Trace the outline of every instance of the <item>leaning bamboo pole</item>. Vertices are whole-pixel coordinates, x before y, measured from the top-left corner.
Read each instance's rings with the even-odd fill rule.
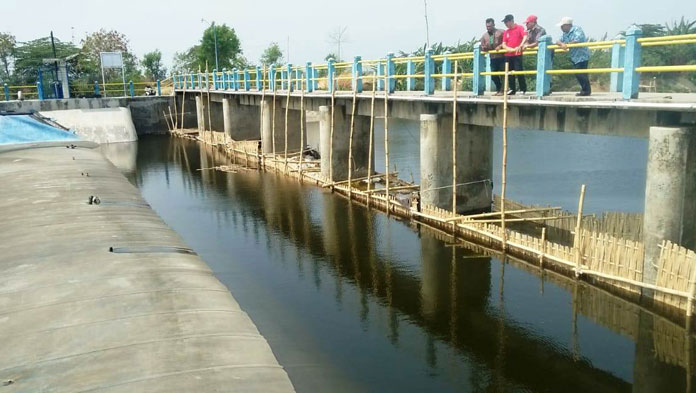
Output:
[[[208,136],[209,142],[212,146],[212,133],[211,114],[210,101],[211,103],[210,96],[210,85],[208,81],[206,81],[207,102],[208,124]],[[208,65],[206,62],[206,78],[207,78],[209,74]]]
[[[265,109],[266,103],[265,105],[266,91],[266,66],[264,65],[263,67],[261,85],[262,92],[261,99],[260,110],[259,135],[263,136],[264,134],[263,127],[264,129],[264,121]],[[265,155],[262,150],[262,165],[265,169]]]
[[[165,111],[164,110],[162,111],[163,117],[164,119],[168,129],[171,133],[172,130],[172,126],[170,124],[169,119],[168,119]]]
[[[178,129],[178,108],[177,101],[176,92],[173,88],[173,93],[174,97],[173,101],[174,107],[174,120],[175,118],[174,124],[174,128],[175,130]]]
[[[369,136],[368,159],[367,187],[368,194],[371,188],[372,183],[371,178],[372,174],[373,150],[374,124],[375,110],[376,88],[376,80],[373,76],[371,102],[370,123]],[[370,207],[371,200],[370,193],[367,196],[367,207]]]
[[[388,104],[389,84],[389,80],[387,76],[388,72],[384,72],[384,123],[385,163],[386,185],[385,184],[386,198],[386,202],[387,214],[389,214],[391,210],[390,199],[390,177],[389,170],[390,172],[389,163],[389,143],[388,114]],[[385,71],[388,65],[385,64]]]
[[[272,140],[271,138],[272,152],[273,158],[275,161],[276,151],[275,129],[276,107],[276,99],[277,93],[276,91],[275,80],[272,87],[271,85],[273,102],[272,109],[272,123],[271,121],[272,127]],[[275,169],[275,165],[274,163],[274,167]]]
[[[288,122],[290,102],[291,82],[292,81],[291,77],[291,73],[288,73],[287,89],[286,100],[285,117],[284,132],[284,172],[287,173],[288,161],[287,162],[288,150]]]
[[[331,114],[330,129],[329,152],[329,181],[333,183],[333,147],[335,115],[335,102],[336,80],[335,73],[332,77],[331,90]]]
[[[580,276],[581,272],[581,267],[582,257],[580,247],[580,231],[582,223],[582,217],[584,202],[586,187],[584,183],[581,187],[580,197],[579,197],[577,218],[576,223],[574,237],[575,261],[575,274],[576,278]]]
[[[355,115],[357,99],[357,90],[354,86],[353,91],[353,96],[351,112],[351,121],[349,135],[348,163],[348,197],[351,198],[352,196],[352,188],[353,190],[352,181],[353,154],[352,150],[353,144]]]
[[[452,134],[452,212],[453,216],[457,216],[457,103],[458,87],[457,89],[458,81],[458,62],[454,61],[453,95]]]
[[[500,205],[502,236],[502,248],[504,252],[506,249],[506,235],[505,212],[505,205],[507,166],[507,138],[508,116],[508,101],[509,67],[509,63],[506,62],[505,66],[504,81],[503,116],[502,138],[503,138],[502,166],[501,187],[501,201]]]
[[[184,120],[185,110],[185,101],[187,85],[186,81],[186,77],[184,77],[184,84],[182,96],[182,103],[181,122],[181,130],[183,130],[185,126]]]
[[[305,96],[304,95],[304,88],[302,79],[298,80],[300,92],[300,145],[299,166],[298,170],[300,183],[302,182],[302,178],[304,147],[305,147],[304,138],[304,100]]]

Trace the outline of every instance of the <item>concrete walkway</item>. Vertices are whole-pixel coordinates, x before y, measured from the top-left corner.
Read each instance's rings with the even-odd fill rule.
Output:
[[[46,143],[34,148],[0,147],[0,346],[0,391],[8,392],[295,392],[291,382],[251,320],[198,256],[189,252],[180,237],[163,223],[131,184],[91,145],[77,141],[77,148],[66,147],[66,143]],[[98,196],[100,204],[88,204],[89,196]]]

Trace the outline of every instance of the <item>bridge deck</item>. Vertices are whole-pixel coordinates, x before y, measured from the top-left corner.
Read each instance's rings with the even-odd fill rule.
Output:
[[[86,391],[123,392],[143,391],[152,392],[294,392],[292,384],[254,324],[199,257],[189,252],[180,237],[165,225],[128,181],[97,151],[83,145],[74,149],[56,143],[38,148],[3,147],[0,151],[0,216],[0,341],[0,380],[6,392],[63,392]],[[99,205],[86,203],[92,194],[102,199]]]

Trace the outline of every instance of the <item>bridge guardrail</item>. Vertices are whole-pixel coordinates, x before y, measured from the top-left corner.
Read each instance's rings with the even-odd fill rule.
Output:
[[[490,54],[507,53],[503,50],[484,52],[476,44],[473,52],[434,55],[430,49],[422,56],[395,57],[391,52],[385,58],[365,60],[357,55],[353,62],[337,62],[330,60],[325,64],[285,65],[272,65],[268,67],[247,69],[206,73],[190,73],[171,76],[173,89],[187,89],[238,90],[269,90],[296,88],[298,81],[303,80],[302,84],[307,92],[318,90],[342,90],[342,86],[362,92],[363,80],[377,80],[377,90],[384,91],[386,82],[390,94],[397,90],[396,80],[406,80],[401,89],[408,91],[416,91],[416,80],[420,81],[425,94],[431,95],[437,90],[451,91],[453,77],[471,78],[473,95],[483,95],[487,83],[485,77],[505,75],[503,71],[492,72],[490,68]],[[624,99],[638,98],[642,73],[696,72],[696,64],[657,66],[641,66],[642,48],[696,44],[696,34],[677,35],[657,37],[642,37],[641,29],[633,28],[628,30],[624,39],[568,44],[568,48],[586,47],[591,50],[611,50],[611,66],[582,69],[554,69],[552,54],[569,51],[551,42],[551,36],[541,37],[538,48],[523,51],[522,56],[537,56],[537,70],[511,71],[509,75],[536,75],[536,96],[541,97],[551,94],[550,83],[552,75],[611,74],[610,91],[620,93]],[[396,72],[396,65],[406,65],[405,72]],[[455,63],[458,70],[452,70]],[[349,84],[341,83],[350,80]]]

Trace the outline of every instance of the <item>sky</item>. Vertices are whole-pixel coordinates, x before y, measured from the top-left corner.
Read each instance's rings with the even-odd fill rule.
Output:
[[[311,0],[276,1],[272,0],[200,0],[183,2],[174,0],[69,1],[25,0],[0,0],[0,31],[13,33],[20,42],[49,35],[51,29],[60,40],[78,43],[87,34],[102,28],[122,32],[129,38],[131,49],[140,59],[144,53],[157,49],[162,51],[165,65],[170,66],[175,52],[184,50],[197,43],[208,24],[201,19],[233,27],[241,40],[244,57],[257,64],[264,49],[272,42],[278,42],[284,53],[289,43],[289,62],[302,65],[305,61],[322,62],[326,54],[337,51],[329,36],[340,27],[347,27],[347,42],[343,45],[341,57],[346,60],[360,54],[364,59],[383,57],[387,52],[412,51],[425,44],[426,37],[424,0],[381,1],[377,0],[325,1]],[[485,29],[484,22],[488,16],[500,21],[509,12],[521,23],[528,14],[538,15],[539,23],[556,39],[560,31],[555,25],[564,16],[572,16],[590,37],[600,38],[607,32],[610,38],[633,23],[664,23],[680,19],[682,15],[691,20],[696,20],[696,1],[680,0],[587,0],[483,1],[427,0],[430,38],[431,43],[455,44],[481,35]]]

